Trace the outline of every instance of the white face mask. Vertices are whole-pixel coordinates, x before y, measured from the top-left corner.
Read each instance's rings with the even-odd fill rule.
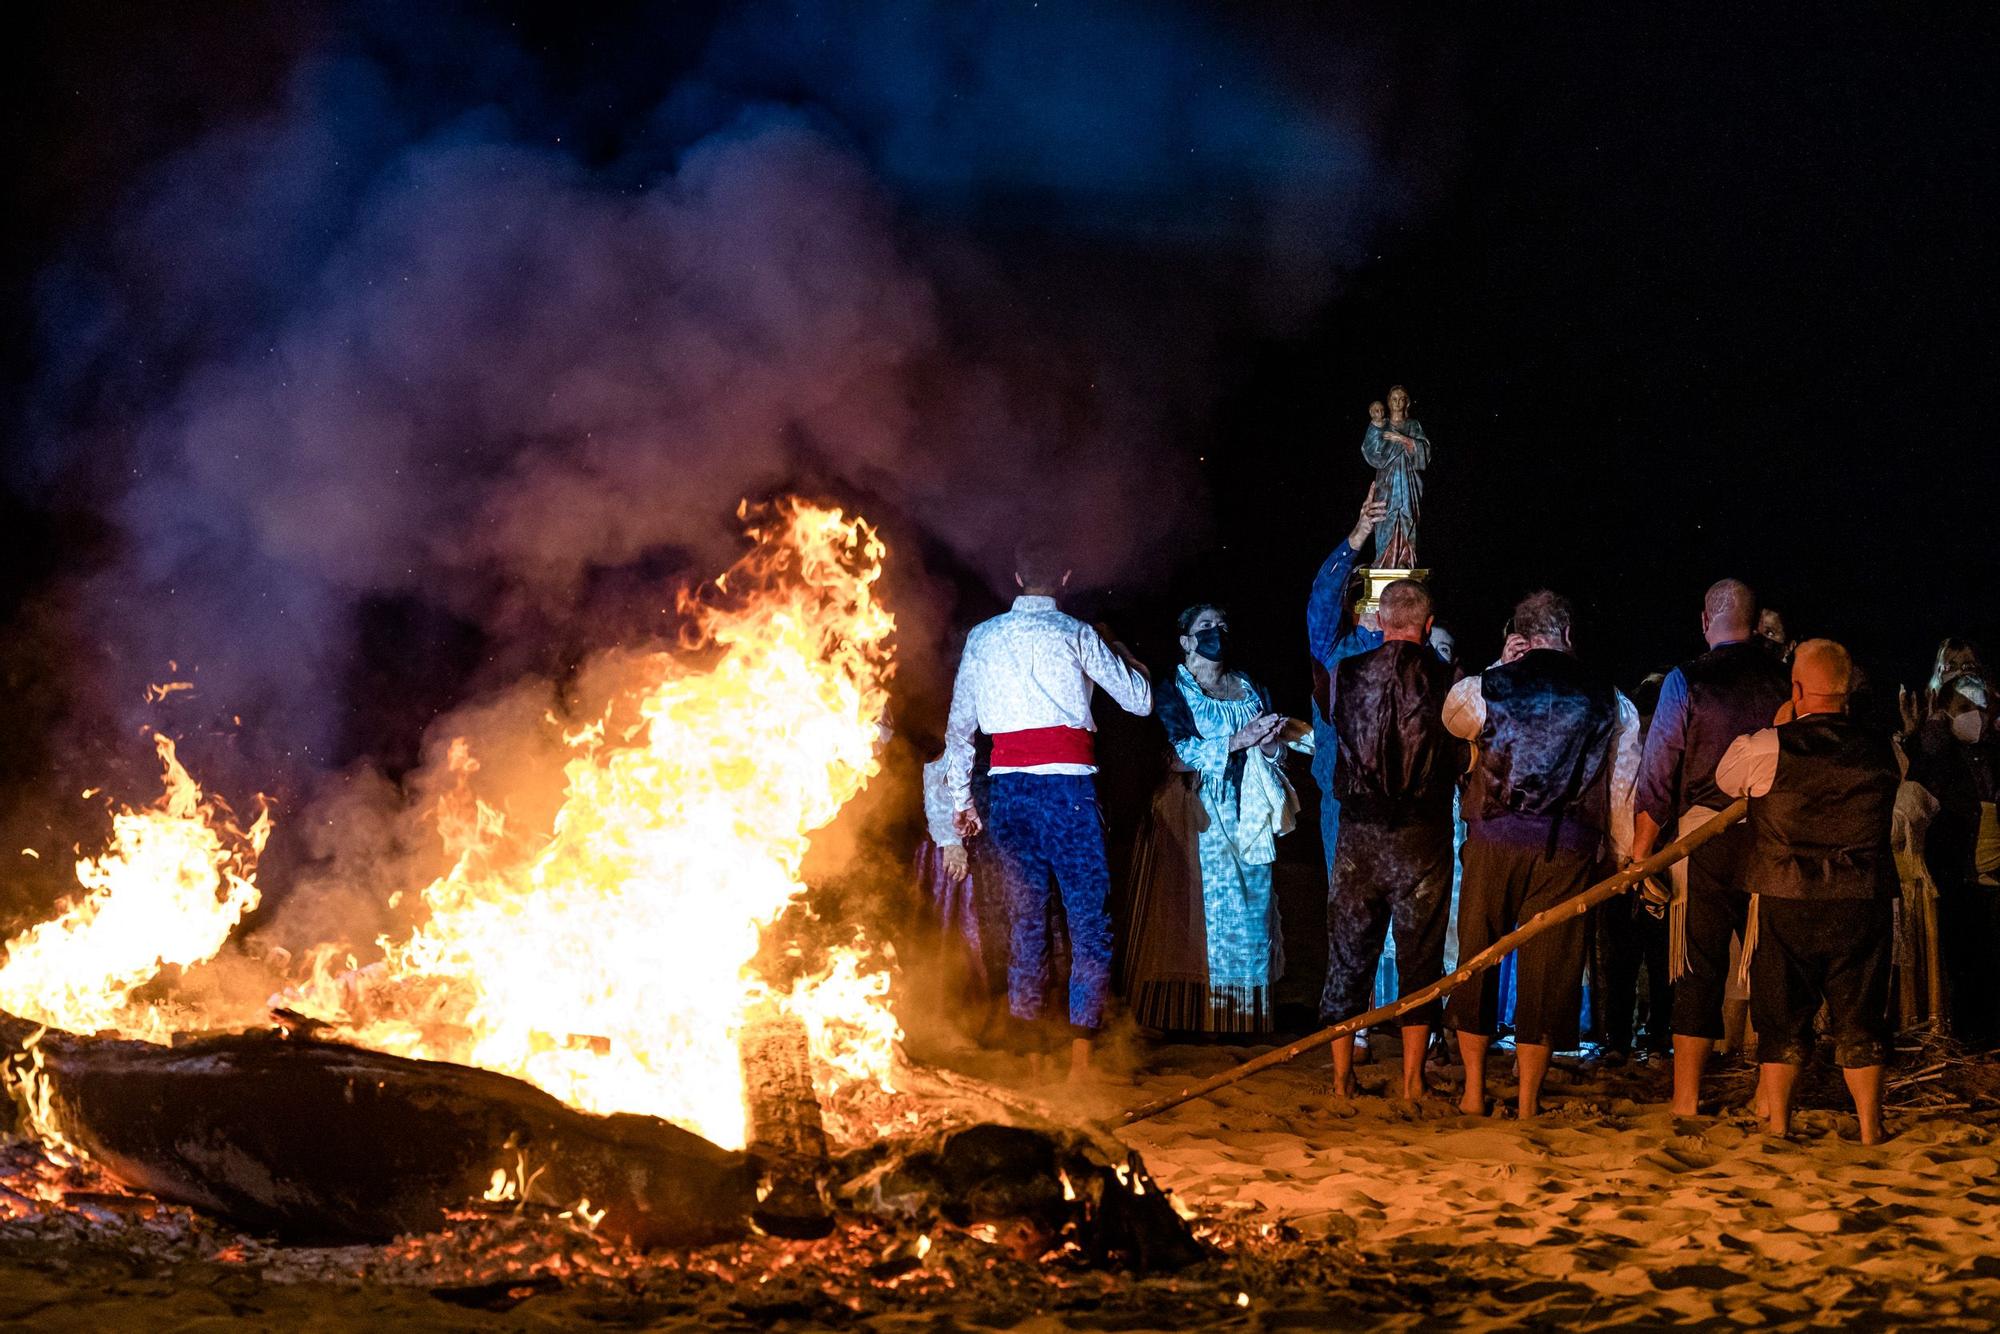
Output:
[[[1964,743],[1971,744],[1980,740],[1985,730],[1985,716],[1980,710],[1967,710],[1954,716],[1951,721],[1951,729],[1955,738]]]

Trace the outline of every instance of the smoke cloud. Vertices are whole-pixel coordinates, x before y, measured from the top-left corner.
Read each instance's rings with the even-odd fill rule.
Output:
[[[1366,154],[1357,137],[1206,22],[1163,8],[884,5],[752,6],[703,36],[699,55],[664,73],[613,61],[585,88],[488,23],[378,12],[325,36],[288,76],[277,104],[217,126],[150,170],[46,277],[32,452],[15,481],[36,495],[89,495],[112,535],[96,567],[53,593],[83,649],[72,746],[153,720],[208,739],[206,758],[242,783],[319,793],[297,855],[310,864],[394,855],[445,728],[484,730],[494,748],[543,714],[590,652],[658,630],[663,587],[677,574],[717,570],[737,548],[735,503],[796,486],[850,502],[884,523],[896,554],[907,653],[936,659],[955,595],[927,570],[1001,583],[1011,545],[1027,526],[1061,531],[1090,579],[1143,579],[1201,519],[1201,494],[1180,439],[1211,405],[1216,335],[1310,310],[1369,221]],[[139,703],[172,662],[198,687],[163,706]]]

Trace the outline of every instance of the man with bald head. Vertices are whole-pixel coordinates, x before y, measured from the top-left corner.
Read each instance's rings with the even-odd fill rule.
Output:
[[[1790,692],[1785,665],[1755,637],[1759,603],[1753,591],[1740,580],[1724,579],[1708,588],[1699,623],[1709,650],[1670,673],[1663,682],[1636,781],[1633,858],[1649,856],[1664,830],[1671,839],[1709,820],[1726,802],[1715,785],[1716,764],[1734,739],[1768,726]],[[1731,1030],[1740,1036],[1743,1002],[1724,1020],[1732,938],[1744,932],[1751,894],[1742,877],[1751,842],[1748,828],[1738,825],[1674,866],[1669,935],[1669,974],[1673,981],[1672,1039],[1674,1052],[1673,1112],[1683,1116],[1697,1115],[1701,1079],[1711,1048]]]
[[[1890,739],[1847,716],[1854,667],[1844,647],[1819,638],[1798,645],[1791,668],[1790,697],[1779,725],[1733,741],[1717,765],[1716,782],[1723,797],[1750,797],[1748,824],[1753,840],[1745,874],[1752,891],[1751,1002],[1760,1062],[1759,1106],[1771,1134],[1786,1135],[1796,1075],[1814,1046],[1815,1017],[1825,1004],[1836,1057],[1855,1103],[1862,1144],[1880,1142],[1883,1076],[1893,1032],[1889,1012],[1893,902],[1900,890],[1889,838],[1899,772]]]
[[[1342,811],[1329,898],[1329,965],[1321,1007],[1322,1022],[1335,1024],[1368,1011],[1386,930],[1394,930],[1399,989],[1406,994],[1429,985],[1441,976],[1450,903],[1453,844],[1452,796],[1465,761],[1464,747],[1445,729],[1441,712],[1455,672],[1431,647],[1432,598],[1421,582],[1400,578],[1382,589],[1378,614],[1383,644],[1336,664],[1331,721],[1337,744],[1331,787]],[[1436,1002],[1405,1017],[1402,1030],[1403,1097],[1415,1101],[1425,1094],[1424,1057],[1441,1009]],[[1339,1097],[1354,1096],[1353,1037],[1335,1040],[1331,1054]]]

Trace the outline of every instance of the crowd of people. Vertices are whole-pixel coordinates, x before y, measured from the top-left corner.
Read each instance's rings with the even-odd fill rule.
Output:
[[[939,917],[996,1003],[973,1024],[989,1040],[1027,1025],[1067,1032],[1071,1073],[1082,1076],[1113,997],[1109,862],[1095,784],[1094,692],[1159,723],[1171,755],[1132,857],[1121,992],[1140,1026],[1164,1032],[1251,1036],[1271,1031],[1283,953],[1272,867],[1301,806],[1287,774],[1287,752],[1310,754],[1326,858],[1328,957],[1319,1017],[1331,1027],[1437,982],[1451,966],[1747,799],[1747,816],[1629,895],[1541,922],[1504,969],[1487,969],[1437,1002],[1399,1015],[1403,1097],[1424,1099],[1435,1030],[1450,1030],[1465,1070],[1462,1111],[1488,1112],[1486,1061],[1495,1036],[1512,1028],[1520,1117],[1536,1116],[1552,1054],[1579,1047],[1586,994],[1604,1052],[1619,1060],[1633,1049],[1643,1007],[1643,1050],[1672,1055],[1672,1109],[1694,1116],[1714,1052],[1754,1034],[1759,1112],[1782,1134],[1798,1070],[1824,1038],[1852,1093],[1864,1142],[1879,1139],[1882,1080],[1897,1021],[1935,1024],[1970,1046],[2000,1041],[2000,1007],[1981,973],[2000,930],[2000,735],[1986,669],[1969,643],[1946,640],[1926,688],[1901,694],[1899,729],[1875,729],[1851,706],[1863,683],[1846,649],[1829,639],[1790,640],[1783,619],[1734,578],[1709,587],[1697,614],[1707,651],[1625,694],[1574,651],[1572,606],[1556,592],[1535,591],[1516,605],[1498,661],[1466,673],[1421,581],[1395,578],[1363,612],[1352,593],[1358,556],[1389,508],[1373,489],[1317,575],[1305,611],[1315,682],[1309,723],[1274,709],[1268,690],[1231,661],[1227,609],[1198,603],[1177,618],[1179,663],[1160,681],[1121,642],[1059,609],[1070,571],[1054,547],[1023,546],[1013,607],[970,632],[955,684],[943,753],[924,773],[929,830],[918,867]],[[1355,1037],[1331,1045],[1335,1093],[1354,1097]]]

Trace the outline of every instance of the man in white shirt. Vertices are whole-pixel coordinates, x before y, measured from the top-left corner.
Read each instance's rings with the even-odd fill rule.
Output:
[[[1817,639],[1798,645],[1792,662],[1789,705],[1777,726],[1734,739],[1716,766],[1715,782],[1723,797],[1748,796],[1752,846],[1745,877],[1756,896],[1749,914],[1751,1001],[1760,1064],[1759,1105],[1772,1135],[1787,1135],[1796,1077],[1816,1045],[1816,1020],[1824,1007],[1838,1065],[1855,1102],[1861,1143],[1880,1143],[1884,1072],[1895,1034],[1889,1008],[1894,906],[1900,891],[1891,845],[1891,822],[1900,775],[1890,739],[1846,715],[1854,668],[1846,649],[1831,640]]]
[[[1445,700],[1446,729],[1478,746],[1474,790],[1480,794],[1477,818],[1468,810],[1459,921],[1459,960],[1466,961],[1521,923],[1587,889],[1607,850],[1623,862],[1632,841],[1632,791],[1640,756],[1638,712],[1626,697],[1577,663],[1570,648],[1572,611],[1567,599],[1543,590],[1516,606],[1511,630],[1526,642],[1519,657],[1457,684]],[[1587,921],[1579,917],[1558,922],[1518,951],[1515,1022],[1520,1117],[1537,1116],[1541,1088],[1553,1051],[1577,1044]],[[1467,1077],[1461,1110],[1483,1115],[1485,1057],[1499,1017],[1497,970],[1489,970],[1451,995],[1446,1024],[1456,1031]]]
[[[968,636],[953,693],[946,738],[947,772],[958,828],[969,836],[983,827],[971,799],[974,733],[982,730],[992,738],[989,832],[1001,868],[1012,920],[1008,976],[1010,1011],[1025,1022],[1039,1019],[1049,980],[1048,899],[1052,876],[1060,892],[1068,925],[1072,958],[1069,991],[1072,1075],[1088,1068],[1091,1039],[1102,1022],[1109,981],[1112,931],[1105,906],[1110,880],[1096,792],[1092,693],[1099,685],[1130,714],[1146,715],[1153,705],[1150,677],[1130,652],[1057,608],[1056,600],[1071,576],[1065,561],[1049,547],[1029,542],[1017,553],[1016,580],[1021,590],[1010,611],[976,626]]]

